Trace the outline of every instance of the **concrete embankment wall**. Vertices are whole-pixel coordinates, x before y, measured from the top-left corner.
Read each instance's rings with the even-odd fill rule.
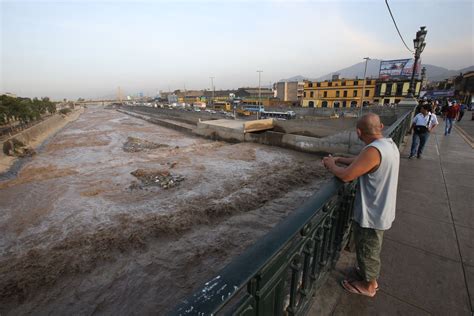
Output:
[[[357,134],[353,131],[346,131],[322,138],[283,133],[272,131],[268,131],[257,133],[243,133],[243,131],[202,123],[198,123],[197,128],[192,131],[196,134],[208,138],[216,140],[221,140],[231,142],[253,142],[262,144],[287,148],[303,152],[314,153],[333,153],[356,154],[364,147],[363,143],[358,139]]]
[[[122,106],[123,111],[124,110],[151,116],[155,115],[159,115],[161,117],[165,117],[177,121],[189,124],[193,124],[196,125],[200,120],[211,120],[218,119],[210,113],[204,112],[182,111],[174,109],[158,108],[154,108],[143,106]]]
[[[4,143],[10,140],[15,139],[21,142],[26,146],[33,148],[36,148],[50,136],[60,130],[70,122],[76,120],[83,113],[84,109],[80,108],[66,115],[56,114],[41,122],[0,142],[0,172],[6,171],[13,163],[16,157],[7,156],[3,151],[3,147]]]
[[[325,137],[345,131],[354,131],[355,129],[358,118],[354,118],[344,117],[345,118],[331,119],[310,119],[279,121],[275,121],[275,127],[273,131],[291,134],[295,134],[307,136],[318,137],[318,138]],[[381,116],[381,121],[385,126],[389,126],[397,120],[397,115],[393,114]]]
[[[155,124],[168,128],[179,131],[183,132],[192,133],[193,131],[192,127],[187,124],[180,124],[177,122],[169,122],[165,120],[154,118],[134,112],[133,112],[117,109],[117,111],[126,114],[149,122]]]
[[[238,130],[219,126],[206,124],[204,123],[198,122],[197,127],[192,131],[197,135],[215,140],[222,140],[234,143],[239,142],[245,142],[245,135],[242,130]]]
[[[360,108],[312,108],[292,107],[290,108],[282,106],[280,107],[277,106],[273,107],[266,107],[266,110],[271,111],[286,111],[291,110],[296,113],[297,117],[309,117],[313,116],[322,117],[327,117],[335,115],[335,114],[342,115],[353,116],[359,116],[360,112]],[[372,106],[370,107],[364,107],[362,111],[363,114],[370,112],[375,113],[381,116],[385,116],[398,115],[399,113],[398,108],[393,108],[382,106]]]
[[[123,112],[163,126],[182,131],[191,132],[200,136],[216,140],[221,140],[229,142],[253,142],[268,145],[282,147],[304,152],[313,153],[356,154],[360,152],[364,145],[358,138],[355,129],[357,118],[324,119],[312,120],[301,120],[275,121],[275,128],[271,131],[251,133],[245,133],[241,130],[216,125],[198,121],[196,127],[183,129],[178,123],[168,122],[134,112],[123,111]],[[390,126],[397,119],[396,115],[381,116],[381,119],[385,126]]]

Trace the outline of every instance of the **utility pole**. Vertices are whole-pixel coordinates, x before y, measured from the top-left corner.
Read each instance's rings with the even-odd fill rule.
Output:
[[[122,94],[120,86],[118,88],[118,99],[122,105]]]
[[[186,89],[186,85],[184,84],[183,83],[184,87],[184,98],[183,99],[184,107],[186,107],[186,96],[187,92]]]
[[[365,94],[366,75],[367,67],[368,60],[370,60],[370,58],[368,57],[362,58],[365,59],[365,67],[363,79],[363,87],[361,95],[361,99],[360,112],[359,117],[362,116],[362,111],[364,103],[363,99]]]
[[[259,74],[259,78],[258,93],[258,104],[257,119],[259,119],[260,108],[261,100],[261,74],[263,71],[261,70],[257,70],[258,74]]]
[[[211,100],[212,106],[214,103],[214,94],[215,88],[214,90],[214,85],[213,81],[215,77],[209,77],[211,81],[212,96]]]

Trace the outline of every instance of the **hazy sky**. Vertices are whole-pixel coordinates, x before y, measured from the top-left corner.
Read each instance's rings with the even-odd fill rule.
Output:
[[[0,92],[11,92],[23,96],[49,96],[55,98],[99,97],[115,94],[119,85],[126,95],[142,92],[153,96],[158,90],[191,89],[209,88],[211,75],[217,90],[258,85],[257,69],[262,69],[262,85],[296,75],[317,77],[361,61],[364,56],[380,59],[397,59],[411,56],[400,40],[383,0],[371,1],[144,1],[135,2],[115,1],[1,1],[1,73]],[[426,25],[428,30],[426,48],[422,55],[423,62],[452,69],[460,69],[474,64],[474,1],[456,1],[415,1],[388,0],[401,32],[409,46],[413,46],[412,40],[420,26]]]

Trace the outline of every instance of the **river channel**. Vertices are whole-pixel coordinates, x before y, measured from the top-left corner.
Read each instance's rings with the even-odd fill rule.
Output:
[[[22,164],[17,176],[0,182],[0,307],[0,315],[54,315],[127,314],[163,314],[267,232],[314,193],[328,177],[317,156],[274,147],[248,143],[232,144],[200,138],[155,125],[113,110],[97,107],[86,109],[79,119],[69,124],[50,139],[33,158]],[[155,146],[135,147],[126,151],[124,146],[130,139]],[[141,173],[161,175],[145,183],[136,175]]]

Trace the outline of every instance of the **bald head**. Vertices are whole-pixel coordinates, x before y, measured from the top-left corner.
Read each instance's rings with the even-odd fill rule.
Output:
[[[362,136],[377,136],[382,135],[382,132],[383,126],[378,115],[373,113],[369,113],[364,115],[359,119],[357,123],[357,127],[361,132]]]

